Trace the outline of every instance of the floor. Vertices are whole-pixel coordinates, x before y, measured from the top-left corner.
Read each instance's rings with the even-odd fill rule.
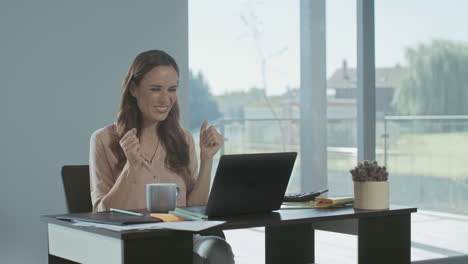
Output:
[[[412,215],[412,261],[423,260],[448,257],[468,254],[468,216],[433,212],[429,211],[418,210],[418,212]],[[357,263],[357,236],[342,234],[332,232],[316,231],[315,237],[316,245],[316,263],[325,264],[329,263],[352,264]],[[236,258],[236,264],[253,264],[264,263],[264,228],[253,228],[251,229],[225,231],[226,237],[233,248]]]

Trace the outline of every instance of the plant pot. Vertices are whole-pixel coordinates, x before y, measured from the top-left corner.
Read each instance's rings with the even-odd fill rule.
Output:
[[[354,208],[357,209],[375,210],[388,209],[389,207],[389,181],[374,181],[360,182],[354,181]]]

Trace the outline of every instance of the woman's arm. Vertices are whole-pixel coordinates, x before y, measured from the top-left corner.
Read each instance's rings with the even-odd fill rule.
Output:
[[[222,137],[213,126],[207,128],[207,121],[204,121],[200,131],[200,168],[198,174],[197,180],[196,180],[192,190],[189,194],[188,199],[188,205],[205,205],[208,201],[210,185],[211,181],[211,174],[213,163],[213,158],[214,156],[222,146],[224,141]],[[191,138],[192,142],[193,140],[192,136]]]
[[[91,195],[93,207],[93,211],[106,211],[113,207],[121,208],[125,209],[127,204],[128,198],[133,191],[135,184],[130,175],[138,175],[143,167],[142,161],[139,159],[135,159],[132,163],[127,163],[120,173],[116,181],[113,174],[106,149],[99,134],[95,133],[91,136],[90,145],[90,175]]]
[[[210,187],[211,179],[211,173],[213,162],[213,158],[208,160],[201,160],[200,167],[197,179],[194,184],[193,188],[188,197],[188,205],[206,205],[208,199]]]

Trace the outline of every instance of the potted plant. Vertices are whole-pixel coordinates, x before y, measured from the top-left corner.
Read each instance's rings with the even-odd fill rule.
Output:
[[[358,162],[358,165],[354,169],[350,170],[354,185],[354,208],[358,209],[377,210],[389,208],[389,192],[388,173],[385,166],[379,166],[377,161],[369,162],[368,160],[363,162]]]

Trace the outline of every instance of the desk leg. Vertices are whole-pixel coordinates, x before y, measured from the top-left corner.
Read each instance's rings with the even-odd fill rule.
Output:
[[[137,263],[141,264],[152,263],[176,264],[185,263],[193,263],[193,235],[191,232],[175,231],[172,235],[165,237],[153,237],[124,240],[123,251],[124,263]]]
[[[265,227],[265,259],[267,264],[282,264],[286,263],[291,264],[299,264],[314,263],[314,230],[311,224],[298,224],[296,225],[275,226],[269,227]]]
[[[377,263],[382,264],[396,264],[410,264],[410,258],[411,243],[410,238],[410,214],[403,215],[387,216],[371,218],[363,218],[359,219],[358,230],[358,264],[373,264]]]

